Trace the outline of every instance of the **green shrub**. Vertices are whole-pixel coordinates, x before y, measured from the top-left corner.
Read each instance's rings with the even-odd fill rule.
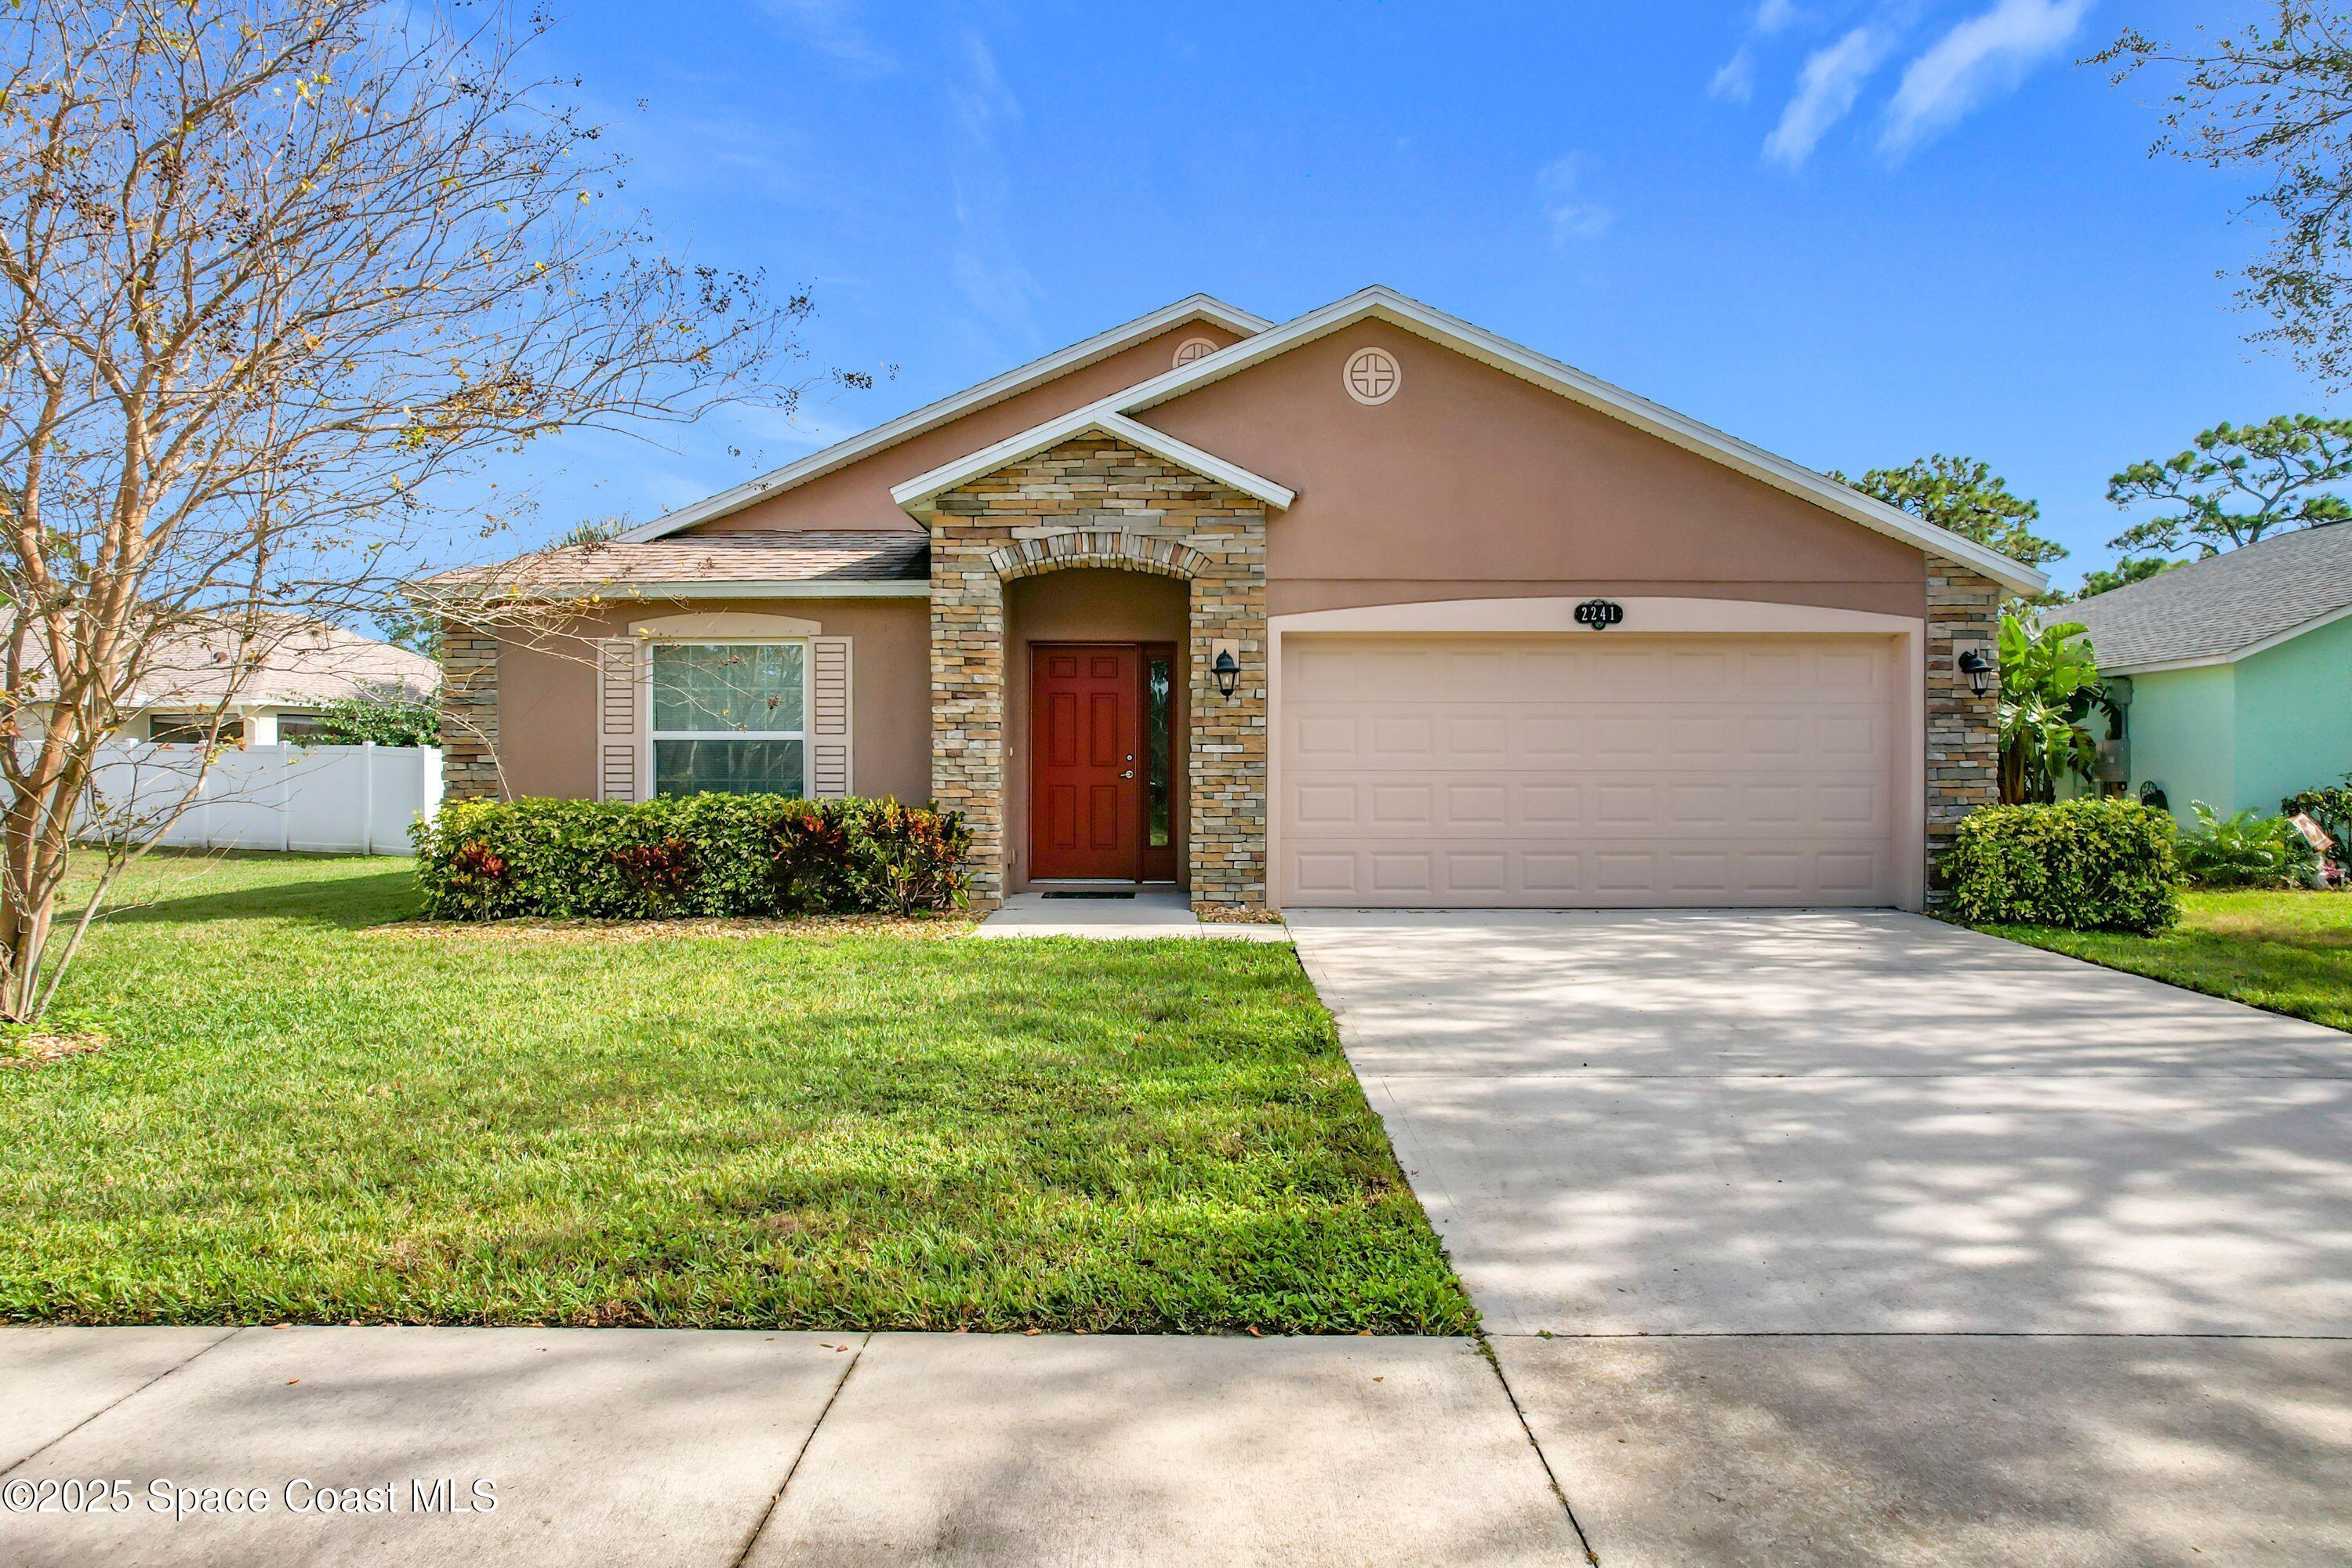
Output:
[[[294,745],[356,745],[368,742],[393,747],[425,747],[441,744],[441,721],[436,704],[405,700],[355,697],[327,702],[293,737]]]
[[[2250,808],[2224,819],[2206,802],[2191,802],[2198,824],[2180,836],[2179,849],[2185,870],[2200,884],[2217,887],[2276,887],[2300,884],[2316,868],[2317,853],[2298,829],[2284,816],[2262,816]]]
[[[965,900],[970,837],[961,816],[883,799],[796,800],[773,795],[703,795],[627,803],[541,799],[455,802],[411,829],[426,911],[431,918],[476,921],[514,917],[640,919],[681,916],[760,916],[802,912],[910,911],[954,907]]]
[[[2152,934],[2168,929],[2180,918],[2174,825],[2169,814],[2123,799],[2083,798],[2057,804],[1981,807],[1961,821],[1944,861],[1951,911],[1965,921],[2051,925],[2083,930],[2121,930]]]
[[[2281,801],[2281,814],[2291,816],[2299,814],[2309,816],[2340,847],[2352,843],[2352,774],[2347,774],[2339,784],[2309,788]]]

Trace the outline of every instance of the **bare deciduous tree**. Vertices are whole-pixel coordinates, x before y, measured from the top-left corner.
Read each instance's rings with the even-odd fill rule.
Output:
[[[2245,202],[2245,211],[2272,228],[2267,252],[2246,268],[2241,302],[2273,319],[2254,339],[2284,345],[2308,370],[2334,387],[2352,380],[2352,19],[2343,0],[2267,0],[2262,17],[2227,33],[2197,27],[2187,41],[2170,44],[2128,29],[2091,62],[2112,67],[2117,83],[2147,69],[2168,73],[2174,84],[2160,111],[2162,132],[2154,150],[2223,169],[2246,171],[2259,182]]]
[[[47,1006],[110,878],[162,825],[108,826],[89,789],[96,757],[173,649],[228,636],[238,660],[259,660],[289,630],[371,612],[459,530],[432,501],[436,482],[557,431],[688,417],[724,399],[794,397],[774,374],[808,300],[770,296],[759,278],[688,268],[663,256],[646,221],[615,212],[616,163],[555,84],[530,75],[523,56],[545,25],[498,10],[461,28],[448,12],[346,0],[22,0],[0,25],[0,586],[6,619],[0,754],[0,1016],[30,1019]],[[60,912],[69,859],[86,852],[98,868]],[[477,535],[499,526],[477,511],[463,525]]]

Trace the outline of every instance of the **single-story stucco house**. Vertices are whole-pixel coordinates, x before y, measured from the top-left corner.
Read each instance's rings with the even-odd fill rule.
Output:
[[[2135,796],[2153,785],[2185,823],[2200,800],[2225,815],[2246,809],[2276,814],[2283,799],[2311,787],[2338,783],[2352,767],[2352,525],[2335,524],[2281,534],[2055,609],[2047,617],[2084,623],[2101,669],[2125,710],[2124,751],[2104,773]]]
[[[297,742],[316,733],[328,705],[355,700],[431,703],[440,683],[439,666],[423,655],[312,617],[274,616],[258,637],[244,636],[234,626],[189,628],[156,639],[134,689],[125,699],[118,734],[123,741],[189,744],[216,742],[226,745],[269,745]]]
[[[1921,906],[1931,857],[1958,818],[1995,796],[1994,694],[1959,656],[1992,657],[2000,597],[2042,588],[2040,574],[1811,471],[1381,287],[1276,324],[1204,296],[1191,297],[601,543],[433,581],[448,616],[446,794],[623,798],[710,788],[930,798],[972,824],[977,906],[1038,886],[1175,882],[1204,912],[1308,906]],[[492,580],[500,597],[565,605],[560,626],[526,633],[465,607]]]

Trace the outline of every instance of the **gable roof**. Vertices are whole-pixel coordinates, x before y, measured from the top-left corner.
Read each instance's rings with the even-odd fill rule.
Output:
[[[258,629],[257,640],[240,634],[254,629],[238,625],[179,628],[158,634],[129,706],[211,708],[226,702],[253,706],[315,704],[373,696],[426,701],[440,688],[441,669],[433,658],[323,621],[294,616],[272,616]]]
[[[1880,532],[1965,564],[2019,594],[2040,593],[2047,584],[2046,575],[1975,542],[1856,491],[1844,484],[1377,284],[1100,401],[1084,413],[1136,415],[1369,318],[1383,321],[1591,408]]]
[[[892,500],[917,518],[929,519],[937,497],[950,489],[1079,436],[1097,431],[1278,509],[1286,509],[1297,497],[1288,488],[1120,414],[1097,407],[1073,411],[909,479],[891,489]]]
[[[2333,524],[2286,532],[2224,553],[2178,566],[2150,578],[2046,612],[2045,621],[2079,621],[2087,627],[2102,671],[2118,673],[2230,663],[2264,650],[2352,613],[2352,524]]]
[[[459,568],[425,580],[417,587],[513,595],[528,598],[603,596],[605,590],[695,596],[719,584],[727,592],[835,596],[892,595],[929,590],[929,533],[907,531],[740,531],[646,541],[614,540],[555,548],[494,566]]]
[[[1270,329],[1274,323],[1202,293],[1195,293],[801,458],[621,533],[618,541],[642,543],[728,514],[1054,379],[1096,363],[1185,322],[1202,320],[1245,337]]]

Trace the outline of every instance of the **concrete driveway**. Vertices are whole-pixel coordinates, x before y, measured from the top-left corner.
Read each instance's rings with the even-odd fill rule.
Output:
[[[1491,1331],[1506,1377],[1602,1563],[2315,1563],[2352,1558],[2352,1038],[1918,918],[1889,913],[1327,912],[1291,918],[1301,957],[1339,1020],[1343,1041]]]

